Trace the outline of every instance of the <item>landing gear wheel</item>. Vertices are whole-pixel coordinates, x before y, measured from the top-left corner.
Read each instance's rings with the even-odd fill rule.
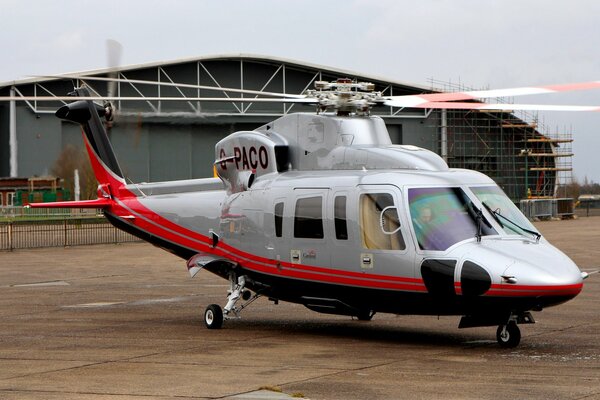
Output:
[[[368,321],[372,320],[372,319],[375,314],[375,312],[371,310],[360,310],[356,316],[359,321]]]
[[[499,345],[504,348],[513,348],[517,346],[520,342],[521,336],[520,329],[514,321],[510,321],[507,325],[501,325],[498,327],[496,335]]]
[[[220,306],[216,304],[210,304],[206,309],[204,315],[204,320],[205,324],[208,329],[220,329],[223,324],[223,314],[222,310]]]

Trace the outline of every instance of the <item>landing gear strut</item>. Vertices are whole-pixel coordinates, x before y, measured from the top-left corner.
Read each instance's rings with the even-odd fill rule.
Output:
[[[245,290],[246,281],[247,279],[245,275],[237,277],[233,272],[229,275],[230,285],[227,303],[223,309],[217,304],[211,304],[205,309],[204,318],[205,324],[208,329],[221,329],[224,320],[231,319],[240,318],[240,312],[259,297],[261,297],[259,293],[252,294],[249,290]],[[241,297],[246,302],[238,307],[236,304]]]

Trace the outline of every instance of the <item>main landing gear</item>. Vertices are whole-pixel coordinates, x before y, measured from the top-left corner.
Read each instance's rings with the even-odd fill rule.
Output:
[[[223,324],[223,320],[230,319],[240,318],[240,312],[260,296],[259,292],[253,295],[250,291],[245,289],[247,277],[244,275],[238,277],[232,272],[229,277],[230,283],[230,289],[228,292],[228,299],[227,303],[223,309],[217,304],[211,304],[205,309],[204,318],[205,325],[209,329],[220,329]],[[246,302],[239,306],[235,306],[240,298]]]

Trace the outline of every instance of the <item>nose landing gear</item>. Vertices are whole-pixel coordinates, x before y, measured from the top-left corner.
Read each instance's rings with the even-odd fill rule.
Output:
[[[501,347],[506,348],[512,348],[516,347],[520,343],[521,335],[520,330],[516,322],[511,320],[507,325],[499,325],[496,334],[497,341]]]
[[[521,333],[517,324],[532,324],[536,322],[530,312],[525,312],[519,311],[517,312],[507,313],[503,315],[477,315],[463,316],[460,321],[459,328],[481,327],[490,326],[498,326],[496,336],[498,344],[503,348],[513,348],[519,345],[521,338]]]
[[[497,341],[500,346],[504,348],[513,348],[519,345],[521,337],[521,333],[517,324],[532,324],[536,322],[530,312],[522,312],[517,314],[511,314],[507,323],[499,326],[498,327],[496,334]]]

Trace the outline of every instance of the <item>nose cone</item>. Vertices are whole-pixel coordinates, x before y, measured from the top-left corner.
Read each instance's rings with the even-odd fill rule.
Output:
[[[514,253],[515,255],[520,253],[520,257],[513,257],[514,262],[509,265],[501,275],[501,284],[492,286],[488,295],[518,297],[536,299],[536,306],[542,308],[562,303],[571,299],[580,293],[583,287],[583,280],[580,270],[572,260],[559,250],[547,243],[532,244],[524,245],[528,251]]]
[[[501,285],[503,291],[507,294],[522,296],[533,296],[546,298],[550,303],[544,304],[546,306],[566,301],[574,297],[581,292],[583,285],[583,281],[581,273],[575,264],[570,259],[566,258],[561,260],[554,259],[548,260],[538,259],[525,263],[518,261],[507,269],[504,275],[506,277],[512,277],[516,280],[515,284],[506,283]]]
[[[469,261],[477,264],[487,271],[491,279],[489,289],[480,295],[489,299],[510,304],[511,308],[528,309],[538,309],[562,303],[571,299],[581,292],[583,285],[583,279],[580,271],[574,262],[562,252],[546,242],[534,243],[529,241],[500,239],[487,241],[477,245],[471,244],[471,250],[464,256],[463,269]],[[465,282],[461,282],[464,287]]]

